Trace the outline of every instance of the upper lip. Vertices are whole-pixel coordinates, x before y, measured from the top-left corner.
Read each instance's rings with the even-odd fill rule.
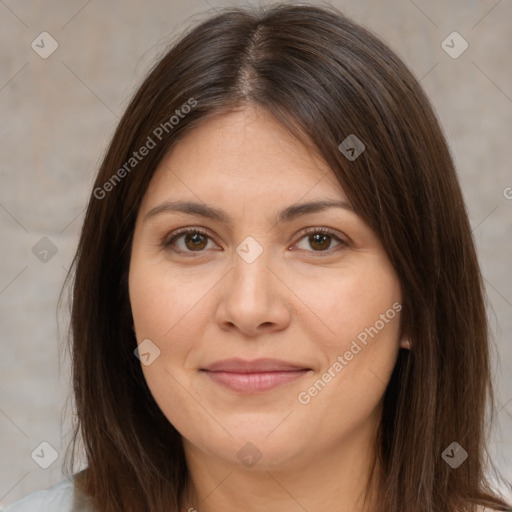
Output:
[[[249,361],[238,358],[233,358],[229,359],[221,360],[211,364],[206,367],[200,369],[210,371],[219,371],[237,373],[275,372],[280,371],[286,371],[309,370],[310,368],[299,363],[288,362],[283,360],[266,358],[262,358]]]

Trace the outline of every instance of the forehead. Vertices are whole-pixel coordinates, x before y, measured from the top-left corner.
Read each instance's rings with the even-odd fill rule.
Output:
[[[228,197],[238,197],[242,194],[248,200],[272,194],[275,199],[298,199],[303,196],[314,192],[315,196],[328,194],[332,198],[346,198],[331,169],[318,153],[305,146],[291,135],[270,113],[261,108],[248,107],[238,111],[219,114],[203,121],[184,136],[173,148],[157,168],[146,194],[146,200],[156,201],[168,198],[169,194],[200,199],[214,196],[223,201]]]

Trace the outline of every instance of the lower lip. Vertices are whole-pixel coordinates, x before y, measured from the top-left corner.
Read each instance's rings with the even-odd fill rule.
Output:
[[[262,372],[254,373],[238,373],[218,371],[203,371],[207,376],[215,382],[233,391],[245,393],[254,393],[271,390],[279,386],[296,380],[308,373],[310,370],[287,371]]]

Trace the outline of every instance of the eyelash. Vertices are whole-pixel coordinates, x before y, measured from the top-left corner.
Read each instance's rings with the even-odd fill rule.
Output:
[[[211,240],[212,238],[207,230],[200,228],[190,227],[192,228],[183,228],[171,234],[171,238],[164,240],[163,244],[164,248],[172,251],[178,254],[194,257],[205,252],[205,250],[197,251],[177,251],[171,247],[177,239],[186,234],[199,234],[205,236]],[[348,246],[348,243],[342,239],[331,229],[322,227],[318,228],[306,228],[301,234],[301,236],[298,241],[299,242],[308,235],[318,233],[330,236],[340,244],[333,249],[329,249],[324,251],[307,251],[310,252],[314,252],[316,256],[322,257],[325,256],[330,256],[331,254]]]

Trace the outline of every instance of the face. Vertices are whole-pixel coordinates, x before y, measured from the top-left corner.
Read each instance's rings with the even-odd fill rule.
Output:
[[[398,354],[401,286],[377,235],[355,213],[332,171],[320,157],[307,150],[264,110],[250,108],[217,116],[203,122],[178,143],[159,166],[142,201],[135,228],[129,276],[130,299],[144,376],[159,407],[182,436],[186,452],[248,467],[257,459],[260,468],[296,467],[350,443],[359,436],[373,436],[381,413],[381,400]],[[295,208],[299,205],[321,202],[339,203],[327,208]]]

